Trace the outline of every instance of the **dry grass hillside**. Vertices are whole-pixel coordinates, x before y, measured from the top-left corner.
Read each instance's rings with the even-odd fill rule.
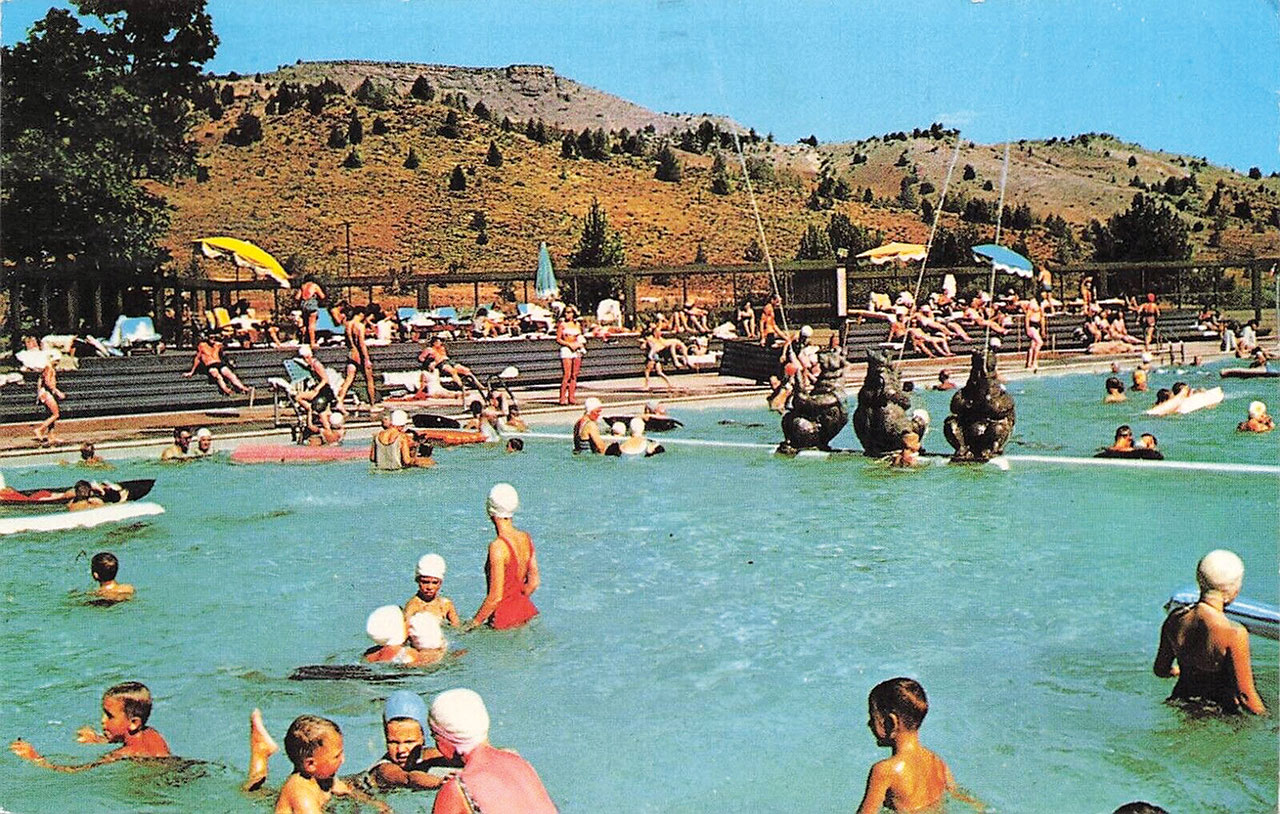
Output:
[[[549,68],[464,69],[441,66],[347,62],[297,64],[271,74],[231,81],[237,97],[219,120],[202,123],[194,133],[207,180],[186,179],[161,190],[174,208],[168,247],[179,260],[188,256],[191,239],[208,234],[237,235],[323,275],[345,272],[345,226],[350,223],[354,273],[379,274],[412,266],[414,273],[450,270],[531,269],[539,241],[546,241],[558,266],[578,243],[581,217],[597,197],[625,245],[627,266],[659,266],[692,263],[700,242],[710,263],[739,263],[756,227],[735,158],[727,155],[732,192],[724,196],[711,193],[711,156],[678,152],[684,174],[677,184],[654,179],[654,159],[615,154],[604,161],[561,158],[559,138],[542,145],[525,136],[522,123],[531,118],[567,129],[639,130],[651,126],[659,135],[696,127],[704,118],[657,114],[557,75]],[[1085,223],[1122,211],[1137,190],[1128,183],[1135,174],[1148,184],[1187,175],[1195,165],[1199,189],[1168,200],[1184,199],[1182,215],[1193,228],[1196,256],[1280,253],[1280,179],[1249,177],[1194,160],[1097,137],[1015,144],[1010,157],[1007,203],[1029,205],[1037,219],[1060,214],[1082,234]],[[791,259],[808,223],[826,226],[833,211],[845,211],[854,221],[884,231],[887,239],[924,241],[928,231],[919,213],[898,205],[901,180],[911,170],[936,190],[923,196],[936,204],[954,141],[927,137],[919,136],[814,146],[759,143],[750,152],[773,165],[775,178],[757,185],[758,203],[774,258]],[[372,110],[348,95],[333,96],[318,116],[300,107],[282,115],[267,115],[266,100],[282,81],[306,84],[332,78],[349,93],[368,76],[397,91],[388,110]],[[998,190],[1003,147],[964,143],[951,189],[993,200]],[[461,136],[450,139],[437,133],[451,109],[440,102],[446,93],[465,94],[471,106],[482,100],[492,115],[486,120],[460,110]],[[342,166],[352,148],[326,146],[331,128],[344,128],[354,108],[364,128],[360,168]],[[823,174],[843,178],[857,200],[831,200],[826,210],[805,206]],[[245,147],[227,144],[223,137],[245,111],[262,117],[263,138]],[[1054,240],[1038,225],[1005,241],[1024,238],[1039,260],[1053,256]],[[417,76],[426,76],[438,93],[429,104],[406,95]],[[1216,217],[1203,212],[1219,180],[1225,185]],[[449,190],[453,168],[463,169],[466,190]],[[503,156],[500,168],[485,164],[491,141]],[[1237,201],[1249,201],[1251,221],[1234,216]],[[477,213],[484,213],[486,243],[478,242]],[[415,170],[404,167],[411,148],[422,162]],[[961,181],[961,167],[972,164],[976,178]],[[385,134],[372,134],[377,116],[387,125]],[[518,124],[509,132],[499,124],[505,116]],[[977,227],[984,237],[995,231],[990,225]]]

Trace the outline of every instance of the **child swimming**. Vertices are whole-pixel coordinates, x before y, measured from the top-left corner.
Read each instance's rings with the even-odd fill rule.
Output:
[[[1125,388],[1123,384],[1119,378],[1112,376],[1107,379],[1105,383],[1105,395],[1103,399],[1103,404],[1118,403],[1126,401]]]
[[[453,603],[449,598],[438,596],[446,570],[446,562],[439,554],[426,554],[418,560],[416,571],[417,593],[407,601],[404,607],[404,616],[407,622],[418,613],[427,612],[434,614],[442,621],[456,628],[460,625],[459,616]]]
[[[102,697],[102,734],[87,726],[77,731],[77,742],[90,744],[121,743],[120,747],[87,764],[73,766],[52,763],[42,756],[26,741],[17,738],[9,747],[14,754],[39,766],[62,772],[76,772],[123,759],[156,758],[171,756],[168,745],[159,732],[146,725],[153,705],[149,689],[141,683],[130,681],[109,687]]]
[[[293,720],[285,736],[285,750],[295,769],[283,785],[274,808],[275,814],[309,814],[322,811],[332,796],[345,796],[374,807],[379,811],[391,813],[390,807],[361,793],[336,776],[344,758],[342,732],[335,722],[318,716],[304,715]],[[249,777],[244,787],[248,791],[260,788],[267,778],[269,757],[278,750],[278,746],[265,729],[259,709],[251,713]]]
[[[909,430],[903,432],[901,436],[903,447],[890,459],[890,466],[897,468],[908,468],[918,466],[920,462],[921,441],[918,434]]]
[[[430,768],[438,766],[462,767],[461,760],[446,761],[436,747],[426,747],[428,710],[426,704],[417,694],[407,690],[397,690],[388,697],[385,703],[383,718],[384,733],[387,750],[383,757],[361,776],[362,785],[375,789],[405,788],[416,789],[437,789],[444,783],[444,777],[428,773]]]
[[[868,696],[869,727],[878,745],[892,748],[892,756],[874,764],[869,771],[864,796],[858,808],[859,814],[875,814],[884,806],[896,811],[916,811],[936,805],[947,792],[956,793],[955,781],[948,767],[940,757],[920,744],[919,728],[928,710],[927,698],[922,686],[911,678],[894,678],[876,685]]]
[[[402,664],[412,663],[416,656],[414,650],[406,645],[408,634],[407,622],[401,608],[392,604],[376,608],[367,619],[366,632],[375,644],[364,653],[362,660],[373,663],[384,662]]]
[[[1237,431],[1244,432],[1266,433],[1273,430],[1275,425],[1273,418],[1268,414],[1266,404],[1261,401],[1252,401],[1249,406],[1247,419],[1237,425]]]
[[[92,557],[91,564],[91,576],[99,585],[91,594],[99,599],[115,602],[131,599],[135,593],[134,586],[116,582],[119,564],[118,559],[115,555],[109,552],[99,552]]]

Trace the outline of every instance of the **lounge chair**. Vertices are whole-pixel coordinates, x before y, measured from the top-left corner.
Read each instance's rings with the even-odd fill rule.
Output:
[[[146,348],[157,354],[163,350],[162,338],[155,328],[152,319],[146,316],[138,317],[129,317],[121,314],[117,319],[110,336],[101,342],[105,346],[128,355],[139,348]]]

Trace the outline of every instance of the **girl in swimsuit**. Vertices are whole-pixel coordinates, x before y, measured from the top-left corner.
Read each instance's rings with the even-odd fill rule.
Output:
[[[576,404],[576,382],[581,366],[582,358],[585,354],[585,338],[581,327],[577,320],[577,309],[573,306],[568,306],[557,329],[556,341],[559,346],[559,351],[562,367],[562,375],[558,404],[563,405]]]
[[[1044,344],[1042,333],[1043,324],[1045,320],[1042,307],[1036,299],[1032,298],[1022,302],[1025,319],[1025,332],[1030,341],[1025,362],[1025,367],[1035,372],[1038,368],[1039,353]]]
[[[348,306],[345,333],[349,349],[344,378],[337,394],[339,404],[343,401],[347,392],[354,382],[357,373],[363,369],[370,406],[376,402],[376,387],[374,377],[374,371],[365,339],[365,310]]]
[[[57,386],[56,372],[53,360],[46,356],[36,386],[36,402],[49,411],[49,417],[37,426],[34,433],[37,442],[43,446],[56,440],[51,436],[52,429],[60,417],[59,400],[65,399],[65,395]],[[39,351],[40,347],[35,337],[25,337],[24,342],[27,350]]]
[[[518,494],[512,485],[499,483],[490,490],[485,506],[495,529],[496,537],[489,545],[485,574],[488,588],[485,599],[467,627],[472,628],[488,623],[493,629],[505,629],[522,625],[537,615],[538,611],[529,598],[539,587],[540,579],[535,550],[530,535],[514,527],[512,518],[519,505]]]

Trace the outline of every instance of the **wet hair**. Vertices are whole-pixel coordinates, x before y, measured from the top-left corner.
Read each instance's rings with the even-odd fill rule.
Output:
[[[1132,436],[1132,430],[1130,425],[1120,425],[1115,432],[1115,437],[1118,441],[1121,437]]]
[[[1156,394],[1156,404],[1162,403],[1168,400],[1172,397],[1172,392],[1166,388],[1160,388]]]
[[[323,717],[308,715],[298,716],[291,724],[284,738],[285,752],[296,768],[300,768],[304,760],[312,756],[328,737],[335,735],[341,736],[341,730],[335,722]]]
[[[938,374],[938,378],[940,382],[946,382],[950,377],[950,373],[945,369],[941,369]]]
[[[1154,448],[1158,446],[1158,441],[1155,435],[1151,433],[1144,433],[1140,435],[1140,440],[1145,441],[1150,438],[1150,447]]]
[[[507,443],[507,449],[512,452],[521,452],[524,448],[524,441],[520,438],[510,438]]]
[[[114,579],[118,572],[118,558],[113,554],[109,552],[99,552],[92,557],[91,562],[91,571],[96,579],[103,581],[109,581]]]
[[[122,700],[124,713],[129,718],[138,718],[145,727],[152,708],[152,697],[150,691],[144,684],[134,681],[127,681],[115,685],[107,689],[103,695],[104,702],[107,698],[118,698]]]
[[[92,494],[92,485],[86,480],[80,480],[75,483],[74,487],[75,497],[78,499],[84,499],[90,497]]]
[[[926,694],[922,686],[914,679],[898,677],[877,684],[870,692],[868,698],[869,707],[884,718],[893,713],[903,728],[913,731],[919,729],[928,711],[928,703]]]
[[[483,412],[484,406],[482,402],[478,400],[472,400],[469,405],[469,412],[474,416],[479,416]]]
[[[1123,805],[1117,808],[1112,814],[1169,814],[1166,810],[1160,806],[1143,801],[1135,801]]]
[[[1189,390],[1189,385],[1185,382],[1176,382],[1172,388],[1172,393],[1177,394]]]
[[[1123,383],[1115,376],[1107,378],[1105,384],[1106,392],[1123,392],[1125,388]]]
[[[95,456],[95,448],[94,443],[90,441],[86,441],[81,445],[80,450],[81,460],[88,460]]]
[[[192,440],[189,438],[192,434],[191,428],[184,426],[174,427],[173,435],[176,442],[183,433],[189,434],[188,440]]]
[[[913,392],[915,387],[914,381],[908,380],[902,384],[902,388],[903,392]]]

